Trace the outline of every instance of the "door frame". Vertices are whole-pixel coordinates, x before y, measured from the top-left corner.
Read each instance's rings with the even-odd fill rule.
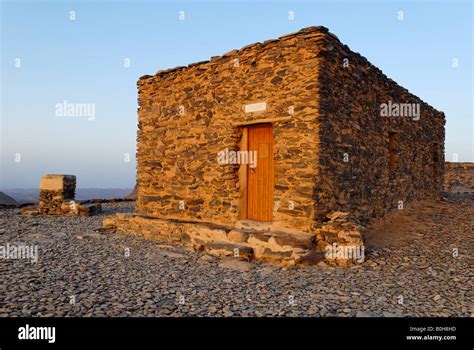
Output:
[[[247,219],[247,184],[248,178],[247,180],[248,175],[247,164],[240,164],[238,176],[239,178],[240,206],[239,219],[242,220]],[[248,151],[248,132],[249,126],[242,126],[242,135],[240,143],[240,151]]]

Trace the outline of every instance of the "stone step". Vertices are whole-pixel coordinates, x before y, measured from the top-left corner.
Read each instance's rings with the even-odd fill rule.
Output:
[[[200,222],[190,222],[175,220],[171,220],[134,215],[119,214],[113,217],[105,217],[104,226],[117,227],[120,231],[139,234],[145,237],[159,240],[178,241],[197,250],[203,250],[211,255],[217,256],[234,257],[244,260],[261,260],[295,265],[297,261],[308,255],[315,247],[314,238],[312,234],[301,232],[271,231],[246,228],[239,228],[216,225]],[[312,260],[307,258],[304,263],[309,264]]]
[[[223,242],[207,242],[204,246],[204,250],[209,254],[215,256],[226,256],[233,257],[249,261],[253,260],[255,258],[254,251],[252,247],[242,245]]]

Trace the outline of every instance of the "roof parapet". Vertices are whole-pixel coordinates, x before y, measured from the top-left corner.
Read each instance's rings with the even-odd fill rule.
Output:
[[[226,58],[233,55],[248,49],[253,48],[257,46],[264,46],[279,41],[288,39],[302,35],[314,33],[329,33],[328,27],[320,26],[309,26],[311,27],[306,27],[296,32],[288,34],[281,36],[277,39],[265,40],[263,43],[259,42],[247,45],[239,49],[235,49],[228,52],[220,56],[213,56],[208,60],[192,63],[185,66],[180,66],[163,70],[157,71],[154,76],[146,75],[139,78],[139,80],[144,79],[148,79],[152,77],[161,77],[173,72],[182,70],[193,67],[199,66],[210,62],[214,62],[221,59]],[[335,35],[333,36],[337,39]]]

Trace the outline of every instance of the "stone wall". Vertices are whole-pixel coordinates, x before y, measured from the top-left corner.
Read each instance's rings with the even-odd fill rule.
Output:
[[[320,226],[326,219],[326,213],[338,211],[348,212],[363,222],[386,215],[388,211],[407,205],[412,200],[424,198],[437,198],[441,195],[443,182],[444,146],[444,114],[436,110],[387,77],[363,57],[357,53],[353,52],[333,35],[328,32],[321,55],[323,64],[320,70],[319,81],[321,88],[318,95],[321,107],[319,113],[320,137],[320,172],[315,189],[315,225]],[[414,112],[412,117],[381,116],[381,105],[392,103],[412,103],[419,104],[420,110],[419,121]],[[389,139],[392,132],[396,133],[393,156],[390,155]],[[390,172],[389,165],[391,158],[396,169]]]
[[[239,165],[218,165],[217,153],[224,149],[239,150],[242,133],[242,123],[250,123],[263,120],[272,120],[273,129],[276,171],[273,217],[273,228],[296,229],[307,232],[311,230],[313,203],[312,198],[318,163],[317,82],[319,42],[324,38],[324,30],[318,27],[274,40],[250,45],[240,50],[234,50],[220,57],[213,57],[210,61],[159,72],[154,76],[144,76],[138,81],[139,100],[139,120],[137,161],[138,165],[137,181],[138,185],[137,213],[167,218],[187,219],[233,225],[240,219],[239,210],[241,194],[239,190]],[[245,114],[244,105],[266,101],[267,111]],[[289,210],[289,201],[294,201],[294,209]]]
[[[446,192],[461,193],[474,193],[474,163],[460,162],[446,162],[445,165],[444,189]]]

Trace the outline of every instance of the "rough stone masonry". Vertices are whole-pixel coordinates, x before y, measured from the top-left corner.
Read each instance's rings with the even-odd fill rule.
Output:
[[[37,214],[58,216],[65,215],[74,215],[87,216],[96,214],[101,211],[101,204],[85,204],[75,200],[76,180],[76,176],[72,175],[58,174],[49,174],[42,177],[40,182],[39,189],[40,189],[38,206],[31,206],[23,208],[21,212],[24,215],[37,215]]]
[[[152,76],[143,76],[138,80],[137,195],[136,213],[129,215],[119,215],[106,218],[103,225],[123,231],[163,240],[172,240],[213,254],[274,261],[290,264],[314,264],[324,259],[345,265],[352,260],[343,254],[326,254],[334,247],[343,247],[342,253],[363,248],[363,227],[375,219],[404,208],[414,200],[439,197],[442,191],[444,154],[444,115],[387,77],[362,56],[352,51],[325,27],[310,27],[276,39],[253,44],[201,62],[158,72]],[[255,125],[270,125],[273,139],[274,180],[270,223],[248,220],[247,211],[249,164],[219,164],[217,155],[224,150],[246,151],[249,133]]]
[[[61,208],[64,202],[73,201],[75,197],[76,181],[76,177],[72,175],[50,174],[42,177],[40,182],[39,189],[40,189],[38,210],[41,214],[54,215],[62,215],[63,213]]]

